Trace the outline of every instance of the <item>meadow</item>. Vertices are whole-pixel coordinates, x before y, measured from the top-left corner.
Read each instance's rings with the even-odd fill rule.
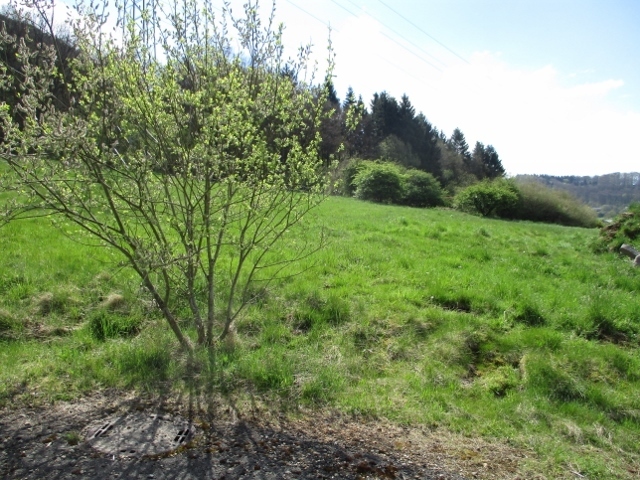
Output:
[[[575,478],[574,471],[588,478],[636,478],[640,473],[640,357],[638,353],[640,324],[640,272],[614,253],[592,253],[597,230],[480,218],[448,209],[422,209],[379,205],[333,196],[312,212],[283,240],[282,253],[326,239],[325,248],[287,269],[266,288],[256,284],[253,303],[236,323],[235,333],[210,352],[198,351],[195,359],[179,353],[177,342],[140,286],[139,280],[106,248],[74,241],[45,219],[24,220],[1,227],[0,236],[0,406],[16,407],[76,398],[94,389],[115,388],[145,392],[197,390],[242,401],[257,399],[271,409],[297,415],[300,407],[335,410],[365,418],[384,418],[396,423],[448,431],[499,441],[533,453],[521,468],[553,478]]]

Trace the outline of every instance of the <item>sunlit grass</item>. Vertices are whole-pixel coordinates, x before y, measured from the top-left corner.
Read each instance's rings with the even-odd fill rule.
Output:
[[[640,362],[638,351],[640,323],[640,273],[614,254],[594,255],[589,248],[597,231],[540,224],[483,219],[448,210],[426,210],[374,205],[343,198],[331,198],[286,236],[281,251],[274,252],[274,258],[284,257],[294,249],[327,239],[325,249],[286,270],[266,288],[257,283],[252,295],[256,301],[237,322],[235,333],[211,355],[198,351],[196,365],[178,352],[176,341],[140,290],[139,281],[106,250],[75,244],[43,221],[18,222],[1,230],[0,319],[0,402],[34,402],[34,398],[68,399],[94,388],[113,387],[145,390],[203,388],[225,394],[262,396],[271,400],[272,408],[295,410],[299,405],[328,406],[347,412],[497,439],[538,452],[531,460],[530,470],[561,479],[571,469],[590,478],[633,478],[639,462],[637,446],[640,441]]]

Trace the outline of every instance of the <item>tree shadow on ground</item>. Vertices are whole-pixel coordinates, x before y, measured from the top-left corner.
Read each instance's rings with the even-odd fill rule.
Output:
[[[31,410],[9,411],[0,418],[0,477],[5,478],[42,478],[47,479],[80,478],[228,479],[245,478],[268,479],[303,479],[336,478],[347,479],[384,478],[461,479],[463,478],[414,461],[392,448],[382,448],[374,437],[383,435],[371,430],[371,437],[362,437],[362,429],[350,436],[346,431],[345,422],[338,417],[328,417],[311,428],[272,415],[267,419],[256,409],[247,414],[236,408],[232,389],[219,388],[223,379],[213,351],[208,357],[206,366],[192,358],[185,359],[185,389],[179,394],[168,384],[158,381],[146,395],[115,391],[101,391],[68,404],[63,403]],[[159,413],[186,418],[194,427],[196,436],[190,443],[169,454],[150,457],[108,455],[95,451],[85,439],[91,426],[105,419],[135,412]]]

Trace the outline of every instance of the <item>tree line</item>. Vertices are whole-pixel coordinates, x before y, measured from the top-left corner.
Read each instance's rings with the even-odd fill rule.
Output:
[[[371,160],[380,159],[393,162],[407,168],[420,170],[432,174],[448,191],[486,179],[500,178],[506,173],[495,147],[478,141],[471,151],[462,131],[457,127],[449,137],[430,123],[422,112],[418,113],[406,94],[398,100],[386,92],[375,93],[368,106],[350,87],[346,93],[344,101],[340,102],[332,83],[328,80],[327,87],[330,93],[327,106],[334,113],[321,125],[322,151],[325,156],[338,154],[340,145],[345,146],[340,155],[342,159],[355,158]],[[358,113],[359,122],[354,129],[349,130],[344,119],[354,108]]]
[[[368,106],[350,86],[342,102],[339,98],[332,83],[329,79],[324,84],[329,93],[324,108],[327,115],[318,128],[321,138],[320,155],[326,164],[332,159],[343,161],[353,158],[368,160],[386,160],[407,168],[421,170],[434,176],[445,189],[452,193],[457,189],[485,179],[504,177],[505,169],[495,148],[478,141],[471,150],[462,131],[457,127],[449,137],[430,123],[422,112],[417,113],[408,96],[404,95],[398,100],[386,92],[375,93]],[[69,104],[73,81],[70,75],[70,62],[78,56],[78,47],[73,36],[66,30],[55,31],[52,25],[41,19],[37,24],[20,17],[12,8],[6,8],[0,16],[0,24],[4,23],[7,34],[26,38],[31,51],[42,52],[44,47],[54,48],[56,66],[62,77],[53,80],[50,90],[60,109]],[[17,78],[20,69],[16,59],[17,46],[5,44],[0,49],[0,58],[4,66]],[[280,73],[295,80],[295,66],[287,62]],[[20,93],[16,83],[15,88],[7,92],[6,103],[15,104],[16,98],[10,98]],[[347,125],[349,117],[358,118],[357,125]]]

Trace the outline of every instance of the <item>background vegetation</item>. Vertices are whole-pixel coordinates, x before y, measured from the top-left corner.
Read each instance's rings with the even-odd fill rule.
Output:
[[[617,172],[611,174],[591,176],[561,176],[539,175],[519,175],[518,179],[526,181],[535,181],[554,189],[568,192],[582,202],[590,206],[596,210],[600,218],[609,219],[622,212],[632,203],[640,201],[640,172]]]
[[[578,226],[592,228],[600,225],[595,210],[583,204],[567,192],[552,189],[534,181],[496,179],[482,181],[460,190],[454,200],[454,206],[460,210],[485,216],[493,216],[508,219],[527,220],[536,222],[553,223],[569,226]]]

